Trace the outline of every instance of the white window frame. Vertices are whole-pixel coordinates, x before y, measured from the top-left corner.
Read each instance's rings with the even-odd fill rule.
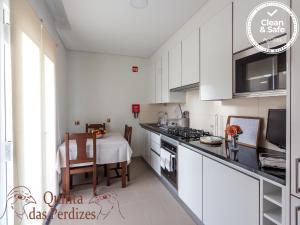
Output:
[[[0,16],[1,14],[0,27],[1,30],[0,35],[0,150],[1,148],[0,156],[1,154],[0,162],[4,168],[4,173],[7,175],[3,178],[5,181],[4,186],[0,186],[1,196],[6,197],[9,190],[13,185],[13,175],[12,152],[12,115],[10,115],[12,112],[12,101],[11,96],[12,92],[11,87],[10,51],[10,19],[9,4],[9,0],[0,0]],[[0,225],[10,225],[14,224],[14,218],[12,214],[7,209],[6,214],[0,221]],[[0,212],[1,216],[4,212]],[[0,181],[1,184],[4,181]]]

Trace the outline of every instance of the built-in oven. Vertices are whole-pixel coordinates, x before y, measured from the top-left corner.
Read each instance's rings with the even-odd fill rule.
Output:
[[[286,51],[278,54],[268,54],[259,51],[254,47],[244,51],[234,54],[234,66],[233,64],[234,72],[234,96],[248,96],[255,95],[253,96],[286,95],[287,58]],[[284,44],[278,45],[277,39],[266,43],[269,48],[278,48]]]
[[[161,176],[163,176],[168,183],[170,183],[177,191],[177,155],[178,143],[177,141],[166,136],[162,136],[161,139],[161,152],[160,156],[161,164]]]

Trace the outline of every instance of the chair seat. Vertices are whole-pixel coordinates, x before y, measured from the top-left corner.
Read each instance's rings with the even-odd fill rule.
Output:
[[[89,172],[93,172],[93,166],[84,166],[82,167],[75,167],[70,169],[70,173],[71,175],[84,173]]]
[[[94,164],[91,162],[87,162],[89,163],[81,163],[70,165],[70,168],[84,167],[91,166]]]

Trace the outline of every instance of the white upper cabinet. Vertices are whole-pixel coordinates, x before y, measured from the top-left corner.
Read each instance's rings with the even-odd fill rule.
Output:
[[[184,103],[186,100],[186,96],[184,92],[170,92],[169,87],[169,59],[168,52],[167,52],[160,57],[159,57],[155,60],[152,61],[155,62],[150,65],[150,66],[148,82],[149,83],[148,88],[149,89],[148,94],[148,99],[147,103],[153,104],[166,103]]]
[[[203,223],[206,225],[259,225],[259,212],[260,208],[259,206],[260,196],[259,181],[213,160],[203,157]]]
[[[300,198],[300,147],[299,143],[300,137],[300,122],[299,118],[300,112],[300,104],[299,100],[300,92],[300,66],[299,62],[300,54],[300,41],[299,36],[295,43],[291,49],[291,108],[290,106],[291,112],[291,169],[292,167],[291,174],[291,193],[299,198]],[[292,0],[292,6],[294,11],[296,15],[300,15],[300,0]]]
[[[181,58],[182,60],[181,42],[176,45],[176,46],[169,50],[169,89],[173,89],[176,88],[181,87],[182,81],[181,83],[182,73],[182,63]]]
[[[200,61],[201,59],[200,68],[200,96],[202,100],[211,100],[232,99],[232,4],[230,4],[201,27],[200,42]]]
[[[180,145],[178,149],[178,194],[181,199],[201,221],[202,219],[202,155]]]
[[[167,53],[162,56],[162,102],[165,103],[169,102],[170,98],[169,100],[169,60],[168,53]]]
[[[192,84],[199,83],[200,76],[199,65],[200,61],[199,57],[200,57],[199,47],[200,43],[199,36],[199,30],[196,30],[183,40],[182,41],[182,86],[184,86]]]
[[[251,43],[250,42],[247,37],[246,30],[246,25],[247,19],[253,9],[260,4],[266,2],[266,0],[235,0],[234,2],[233,19],[234,23],[233,36],[233,52],[235,53],[239,51],[244,50],[247,48],[252,47]],[[259,29],[252,29],[253,33],[254,36],[256,41],[260,42],[264,41],[264,36],[266,35],[261,33],[260,34]],[[281,20],[284,16],[280,13],[282,12],[277,12],[276,14],[272,16],[272,20]],[[252,21],[255,23],[251,26],[259,28],[260,26],[261,25],[257,23],[261,20],[260,19],[256,19]],[[278,0],[278,2],[281,2],[287,5],[289,5],[289,0]],[[285,18],[285,23],[288,23],[288,18]],[[258,17],[261,14],[257,14]]]
[[[160,81],[162,82],[156,84],[156,88],[161,88],[161,93],[158,92],[160,91],[156,91],[157,93],[157,95],[162,96],[157,99],[156,98],[156,103],[184,103],[186,99],[185,98],[185,93],[183,92],[170,92],[169,87],[169,57],[168,52],[167,52],[163,54],[161,58],[161,70],[159,70],[161,74],[161,78]],[[159,80],[160,76],[159,76],[157,76]]]
[[[162,58],[159,58],[155,65],[155,94],[155,103],[161,103],[162,101]]]
[[[148,94],[147,103],[155,103],[156,99],[156,86],[155,88],[156,84],[155,78],[156,74],[156,65],[153,63],[152,62],[149,66],[148,81]]]

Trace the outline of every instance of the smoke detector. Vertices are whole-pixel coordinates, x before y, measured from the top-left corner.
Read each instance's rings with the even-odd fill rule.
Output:
[[[133,8],[142,9],[146,8],[148,5],[148,0],[130,0],[130,4]]]

